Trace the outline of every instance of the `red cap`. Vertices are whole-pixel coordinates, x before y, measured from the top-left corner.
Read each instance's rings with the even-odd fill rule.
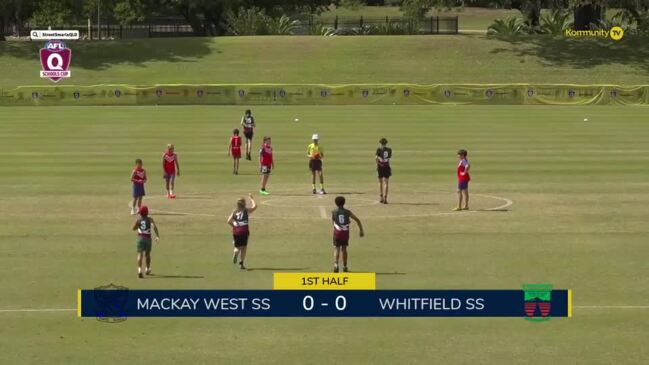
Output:
[[[149,210],[147,206],[146,205],[142,205],[139,209],[139,214],[143,216],[147,216],[149,212]]]

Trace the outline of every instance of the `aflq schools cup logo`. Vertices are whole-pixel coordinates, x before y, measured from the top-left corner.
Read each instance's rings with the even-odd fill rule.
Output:
[[[40,78],[49,78],[52,82],[57,82],[63,78],[69,78],[71,75],[69,68],[71,60],[71,51],[62,41],[56,40],[51,40],[46,43],[45,44],[44,48],[40,49],[40,61],[42,69],[40,73]]]

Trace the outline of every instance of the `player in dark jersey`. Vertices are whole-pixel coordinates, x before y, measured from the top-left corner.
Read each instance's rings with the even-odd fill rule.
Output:
[[[392,149],[386,146],[388,142],[386,138],[382,138],[379,142],[380,146],[376,151],[375,158],[377,166],[377,170],[379,182],[380,192],[380,202],[384,204],[388,204],[389,179],[392,174],[391,171],[390,160],[392,156]]]
[[[256,210],[257,206],[251,194],[248,194],[250,202],[250,208],[246,208],[246,202],[244,198],[240,198],[237,202],[237,206],[228,219],[226,223],[232,227],[234,251],[232,260],[234,264],[239,263],[241,270],[245,270],[244,261],[246,256],[249,233],[249,224],[248,220],[250,215]]]
[[[139,209],[140,216],[133,225],[132,230],[137,231],[138,237],[136,241],[137,247],[137,261],[138,267],[137,269],[139,278],[143,278],[142,265],[143,257],[146,261],[146,266],[145,271],[146,275],[151,275],[151,269],[152,229],[155,233],[155,239],[157,243],[160,237],[157,225],[152,218],[148,216],[149,213],[147,205],[142,205]]]
[[[341,196],[335,197],[335,203],[337,208],[332,211],[333,230],[334,260],[334,267],[333,272],[339,272],[339,258],[342,251],[343,267],[343,271],[348,273],[348,256],[347,247],[349,244],[349,233],[351,220],[354,220],[358,224],[360,232],[359,233],[360,237],[364,237],[364,231],[363,226],[359,218],[354,215],[350,210],[344,208],[345,202],[345,198]]]
[[[250,109],[247,109],[244,114],[242,118],[241,122],[246,140],[246,159],[251,161],[251,153],[253,134],[254,134],[255,122]]]

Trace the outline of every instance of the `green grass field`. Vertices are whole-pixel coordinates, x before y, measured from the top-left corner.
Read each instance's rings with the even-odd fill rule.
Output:
[[[643,364],[649,356],[646,345],[649,283],[646,273],[649,192],[646,137],[649,133],[645,108],[592,107],[362,106],[253,107],[259,125],[257,135],[272,135],[277,164],[269,186],[272,196],[259,198],[260,208],[251,218],[252,232],[247,271],[241,272],[230,263],[231,240],[225,219],[238,197],[259,189],[256,164],[242,160],[241,176],[230,175],[230,159],[225,155],[227,138],[243,111],[238,107],[103,107],[0,108],[0,153],[5,171],[0,177],[0,265],[4,277],[0,283],[0,363],[97,364],[131,363],[352,364],[510,363]],[[523,283],[545,282],[574,290],[574,317],[536,324],[520,319],[405,319],[401,318],[341,319],[130,319],[120,324],[105,324],[90,318],[78,319],[74,311],[29,312],[25,309],[75,309],[77,289],[114,283],[133,288],[271,288],[274,270],[330,271],[330,221],[321,217],[320,206],[330,207],[336,193],[345,193],[351,207],[364,221],[368,236],[351,240],[351,269],[378,272],[378,288],[520,288]],[[143,158],[149,174],[146,203],[154,210],[163,238],[153,251],[155,279],[138,280],[135,274],[135,246],[127,204],[130,196],[129,172],[136,157]],[[373,158],[376,141],[385,135],[394,149],[391,205],[378,205]],[[326,150],[325,170],[329,195],[322,199],[312,196],[303,150],[316,130]],[[472,211],[452,214],[455,182],[455,149],[467,147],[472,165]],[[177,200],[164,200],[159,158],[166,143],[175,142],[182,166]],[[513,203],[499,211],[483,211],[505,205],[508,200]]]
[[[72,50],[72,78],[66,84],[88,85],[104,83],[125,83],[145,85],[164,83],[380,83],[406,82],[423,84],[438,83],[559,83],[636,85],[649,83],[649,43],[647,39],[628,37],[619,42],[599,39],[575,39],[539,36],[507,41],[476,35],[446,36],[277,37],[233,37],[170,39],[149,39],[118,41],[68,43]],[[46,85],[52,82],[39,77],[38,49],[44,45],[40,42],[0,42],[0,69],[7,70],[0,80],[0,89],[7,89],[22,85]]]

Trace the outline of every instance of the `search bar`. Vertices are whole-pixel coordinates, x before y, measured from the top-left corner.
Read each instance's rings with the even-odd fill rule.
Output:
[[[78,30],[31,30],[30,35],[32,40],[50,40],[54,39],[59,40],[78,40],[80,37]]]

